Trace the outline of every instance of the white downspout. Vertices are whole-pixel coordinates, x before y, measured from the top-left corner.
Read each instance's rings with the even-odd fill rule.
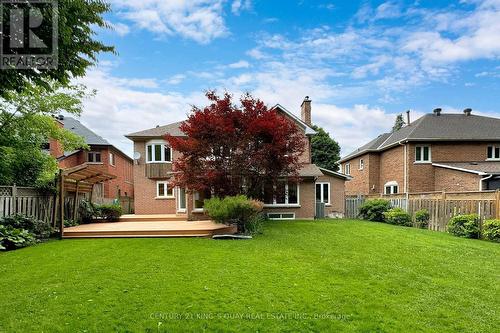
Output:
[[[491,178],[492,178],[493,174],[489,175],[485,177],[480,179],[479,184],[479,191],[483,191],[483,181],[487,180]]]
[[[407,162],[407,155],[408,157],[407,148],[407,144],[405,143],[403,144],[401,140],[399,143],[399,145],[403,145],[404,149],[404,154],[403,152],[404,158],[404,189],[406,200],[405,205],[406,211],[408,211],[409,201],[408,185],[408,181]]]

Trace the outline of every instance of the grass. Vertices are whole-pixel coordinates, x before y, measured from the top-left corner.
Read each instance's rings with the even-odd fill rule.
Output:
[[[266,226],[265,233],[250,241],[216,241],[209,239],[91,239],[54,241],[15,251],[0,254],[0,332],[109,332],[159,332],[196,331],[227,332],[231,331],[272,332],[342,331],[351,332],[497,332],[500,325],[500,246],[490,242],[457,238],[447,234],[361,221],[333,221],[317,222],[271,222]]]

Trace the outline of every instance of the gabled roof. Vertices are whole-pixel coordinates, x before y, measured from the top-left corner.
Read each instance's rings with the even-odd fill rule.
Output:
[[[71,117],[66,117],[66,116],[62,119],[58,119],[64,126],[64,128],[69,130],[74,133],[84,138],[86,143],[90,145],[112,145],[108,141],[92,131],[86,127],[82,124],[78,120]]]
[[[174,136],[186,136],[179,128],[183,121],[178,122],[162,126],[159,126],[141,131],[135,132],[124,136],[132,140],[137,139],[141,139],[160,138],[167,134]],[[317,133],[308,125],[292,113],[278,103],[270,109],[277,108],[291,118],[301,126],[305,131],[305,135],[313,135]]]
[[[376,151],[382,151],[404,142],[421,141],[429,142],[442,141],[500,141],[500,119],[496,118],[473,115],[457,114],[442,114],[438,116],[434,114],[426,114],[409,125],[404,127],[399,130],[392,133],[385,133],[341,159],[340,163],[366,153]]]
[[[96,145],[111,146],[120,153],[127,158],[131,159],[128,155],[124,153],[109,142],[105,139],[94,132],[82,124],[76,119],[71,117],[63,116],[65,117],[56,119],[63,124],[64,128],[84,138],[86,144],[91,145]],[[80,150],[75,150],[73,151],[65,151],[63,156],[59,157],[58,160],[61,160],[73,154],[78,152]]]
[[[308,135],[312,135],[316,134],[316,131],[295,115],[279,104],[277,104],[270,109],[279,109],[291,118],[296,122],[305,130],[305,134]]]
[[[186,136],[180,129],[180,125],[184,122],[182,121],[179,122],[177,122],[162,126],[156,126],[156,127],[132,133],[131,133],[124,136],[130,139],[136,139],[145,138],[143,139],[152,138],[158,138],[162,137],[167,134],[174,136]]]

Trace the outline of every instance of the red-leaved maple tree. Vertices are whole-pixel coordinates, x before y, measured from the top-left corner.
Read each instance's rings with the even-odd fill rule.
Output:
[[[175,172],[174,185],[197,191],[211,191],[216,196],[244,194],[257,199],[262,199],[262,190],[265,184],[275,184],[282,177],[297,177],[300,166],[299,158],[305,149],[304,135],[294,121],[267,107],[262,101],[247,94],[241,97],[239,106],[234,103],[230,94],[225,93],[222,97],[212,91],[205,93],[210,103],[204,108],[194,107],[188,118],[180,127],[187,137],[175,137],[168,134],[165,138],[173,149],[181,153],[180,157],[174,161],[173,168]]]

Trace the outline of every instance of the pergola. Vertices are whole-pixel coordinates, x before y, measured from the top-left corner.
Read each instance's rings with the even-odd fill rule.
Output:
[[[65,191],[74,192],[73,211],[73,219],[76,219],[77,205],[77,200],[79,193],[90,193],[90,197],[92,197],[93,188],[95,184],[107,181],[117,177],[104,171],[101,166],[84,163],[74,167],[60,170],[58,182],[59,184],[59,198],[60,220],[60,236],[62,237],[64,230],[64,203]]]

